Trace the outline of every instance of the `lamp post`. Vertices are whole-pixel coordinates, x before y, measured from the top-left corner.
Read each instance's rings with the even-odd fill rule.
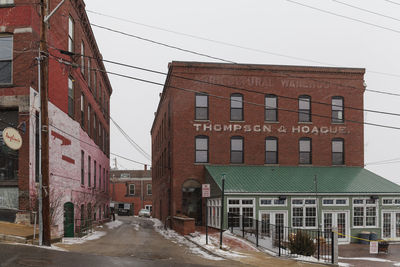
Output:
[[[220,229],[220,249],[222,249],[223,230],[224,214],[224,194],[225,178],[225,174],[222,174],[222,188],[221,205],[221,212]]]

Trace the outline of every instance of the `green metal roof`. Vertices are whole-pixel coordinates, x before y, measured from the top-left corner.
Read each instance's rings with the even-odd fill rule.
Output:
[[[221,188],[221,180],[222,174],[225,174],[225,192],[230,193],[315,193],[315,189],[314,176],[317,175],[317,193],[400,193],[400,186],[381,177],[361,167],[312,167],[300,166],[296,167],[276,166],[231,166],[209,165],[205,167],[211,178],[215,181],[219,188]]]

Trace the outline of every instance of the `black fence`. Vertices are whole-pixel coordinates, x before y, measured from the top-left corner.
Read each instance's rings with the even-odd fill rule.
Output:
[[[84,236],[93,231],[93,221],[89,219],[75,219],[75,236],[80,237]]]
[[[232,213],[228,213],[228,226],[231,233],[240,236],[259,247],[263,248],[276,253],[279,256],[286,256],[302,258],[305,260],[317,260],[321,262],[334,263],[334,246],[333,242],[334,233],[331,231],[326,231],[310,229],[301,229],[284,226],[283,219],[281,224],[272,224],[265,220],[258,220],[248,217]]]

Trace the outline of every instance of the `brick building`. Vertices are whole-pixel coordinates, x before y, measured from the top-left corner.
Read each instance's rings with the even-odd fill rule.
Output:
[[[125,209],[124,206],[129,205],[129,215],[138,215],[139,209],[147,209],[152,211],[152,179],[150,170],[110,170],[110,195],[112,203],[117,213],[119,209]]]
[[[48,84],[49,100],[49,132],[50,206],[53,211],[51,221],[60,234],[73,235],[74,227],[79,226],[79,219],[99,221],[106,219],[109,202],[108,192],[109,152],[109,102],[112,90],[108,77],[105,73],[100,53],[87,17],[83,0],[65,1],[59,10],[50,18],[48,30],[49,64]],[[0,2],[0,130],[9,127],[18,128],[23,140],[23,145],[19,151],[13,151],[7,148],[2,139],[0,145],[0,218],[12,221],[23,219],[31,211],[37,210],[38,164],[39,151],[38,147],[39,113],[38,76],[37,59],[39,46],[40,26],[40,7],[37,0],[9,0]],[[50,0],[48,10],[53,10],[60,1]],[[71,216],[64,215],[64,210],[68,211]]]
[[[400,214],[395,207],[400,205],[400,187],[364,169],[363,114],[364,69],[343,68],[230,64],[184,62],[172,62],[152,127],[152,156],[154,196],[153,215],[163,220],[180,213],[196,219],[196,224],[204,224],[205,202],[201,197],[201,183],[211,183],[211,194],[208,213],[210,225],[218,228],[220,215],[229,211],[254,218],[297,228],[315,228],[323,222],[339,227],[346,234],[356,234],[366,228],[388,237],[400,238],[400,232],[395,225],[400,219]],[[221,177],[224,173],[226,180],[225,210],[221,212]]]

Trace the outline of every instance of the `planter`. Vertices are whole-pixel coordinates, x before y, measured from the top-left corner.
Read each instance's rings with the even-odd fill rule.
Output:
[[[388,253],[389,243],[385,242],[379,242],[378,245],[378,253],[386,253],[386,254]]]
[[[195,219],[193,218],[186,217],[174,216],[173,218],[173,222],[172,227],[175,231],[182,235],[187,235],[191,233],[195,232]]]

